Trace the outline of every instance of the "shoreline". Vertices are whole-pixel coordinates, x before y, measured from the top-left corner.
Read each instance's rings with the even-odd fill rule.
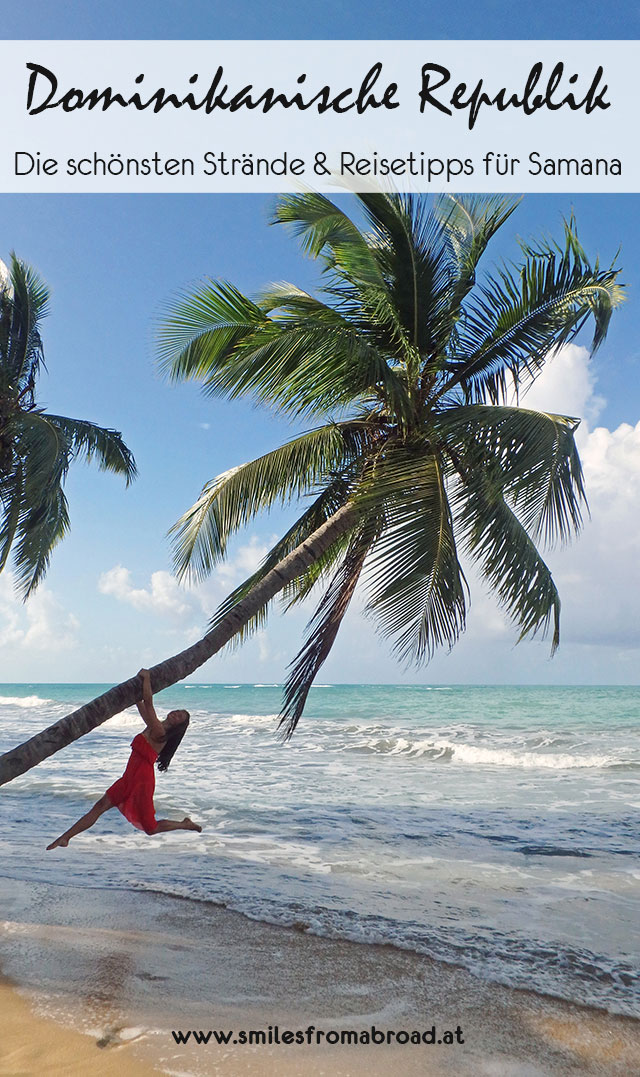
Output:
[[[242,914],[217,906],[195,908],[184,900],[138,891],[89,890],[60,885],[3,880],[0,884],[1,993],[10,1026],[0,1042],[0,1074],[46,1074],[72,1077],[67,1061],[79,1058],[101,1077],[115,1077],[125,1058],[132,1077],[159,1072],[205,1077],[209,1074],[361,1075],[397,1073],[473,1077],[480,1074],[539,1075],[592,1074],[628,1077],[640,1056],[640,1021],[481,980],[465,970],[389,946],[333,940],[249,919]],[[171,1030],[252,1030],[269,1037],[269,1028],[303,1033],[310,1026],[325,1033],[392,1031],[451,1033],[453,1042],[415,1044],[329,1043],[176,1045]]]

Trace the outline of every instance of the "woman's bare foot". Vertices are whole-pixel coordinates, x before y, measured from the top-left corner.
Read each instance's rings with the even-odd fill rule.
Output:
[[[52,850],[58,847],[67,848],[69,839],[65,838],[62,835],[46,847],[46,851]]]
[[[202,827],[192,821],[189,817],[185,817],[183,821],[183,825],[184,829],[193,831],[198,832],[202,832]]]

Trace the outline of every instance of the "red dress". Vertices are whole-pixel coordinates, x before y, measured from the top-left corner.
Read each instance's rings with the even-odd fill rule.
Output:
[[[155,776],[154,765],[158,755],[146,739],[140,732],[131,743],[132,752],[124,773],[106,792],[111,804],[119,809],[122,814],[137,828],[150,834],[155,832],[156,824],[155,810],[153,800],[155,785]]]

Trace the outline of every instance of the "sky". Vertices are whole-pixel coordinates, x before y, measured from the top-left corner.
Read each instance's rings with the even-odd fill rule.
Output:
[[[177,292],[207,276],[228,279],[250,294],[269,281],[286,279],[311,289],[318,273],[282,229],[267,224],[272,201],[268,196],[104,195],[0,195],[0,258],[13,251],[37,268],[52,288],[51,313],[42,327],[48,371],[40,384],[40,401],[51,410],[120,429],[138,462],[139,478],[128,490],[118,478],[78,463],[67,481],[72,533],[56,551],[44,585],[25,606],[16,598],[8,572],[0,574],[0,681],[113,683],[176,652],[198,637],[221,598],[252,569],[291,516],[281,511],[259,520],[234,542],[228,559],[200,589],[186,590],[173,579],[167,530],[197,496],[203,483],[223,470],[281,444],[293,431],[282,418],[246,403],[206,400],[194,385],[170,385],[162,378],[154,358],[153,327]],[[584,337],[549,364],[525,402],[533,406],[582,416],[579,440],[591,512],[581,537],[568,548],[547,555],[563,599],[561,649],[551,661],[547,642],[516,643],[517,633],[475,581],[467,633],[450,654],[440,654],[423,670],[400,668],[362,613],[362,600],[357,598],[322,674],[321,681],[452,683],[637,683],[640,636],[634,603],[640,581],[640,287],[640,196],[527,196],[486,256],[488,265],[517,254],[516,236],[560,235],[562,218],[574,210],[585,248],[608,262],[618,250],[629,300],[614,318],[606,343],[590,361]],[[312,11],[299,4],[271,3],[268,26],[259,4],[222,5],[192,1],[189,5],[130,3],[120,12],[82,3],[27,3],[3,12],[3,38],[482,38],[625,38],[638,36],[638,16],[592,4],[538,4],[524,16],[511,4],[424,5],[417,11],[384,3],[326,3]],[[280,681],[300,644],[310,609],[272,618],[266,630],[239,650],[216,657],[191,679],[204,682]]]
[[[267,6],[259,0],[240,0],[233,4],[219,0],[193,0],[179,4],[172,0],[131,0],[125,5],[87,4],[85,0],[67,0],[63,3],[52,3],[48,0],[25,0],[19,5],[2,4],[2,38],[7,39],[184,39],[345,39],[394,40],[499,39],[573,39],[590,40],[640,37],[640,13],[634,5],[624,3],[604,5],[596,0],[537,0],[536,4],[520,5],[508,0],[460,0],[455,5],[426,0],[415,3],[392,3],[387,0],[325,0],[320,4],[303,4],[296,0],[272,0]]]

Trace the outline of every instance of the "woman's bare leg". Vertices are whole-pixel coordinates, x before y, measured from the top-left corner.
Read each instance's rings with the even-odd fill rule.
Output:
[[[187,830],[201,832],[203,828],[192,821],[189,817],[185,817],[182,821],[177,821],[165,819],[158,820],[156,826],[154,833],[160,833],[178,830]]]
[[[100,816],[113,807],[108,797],[104,794],[90,810],[58,838],[45,848],[49,851],[59,847],[66,847],[70,839],[80,833],[90,828],[96,823]]]

